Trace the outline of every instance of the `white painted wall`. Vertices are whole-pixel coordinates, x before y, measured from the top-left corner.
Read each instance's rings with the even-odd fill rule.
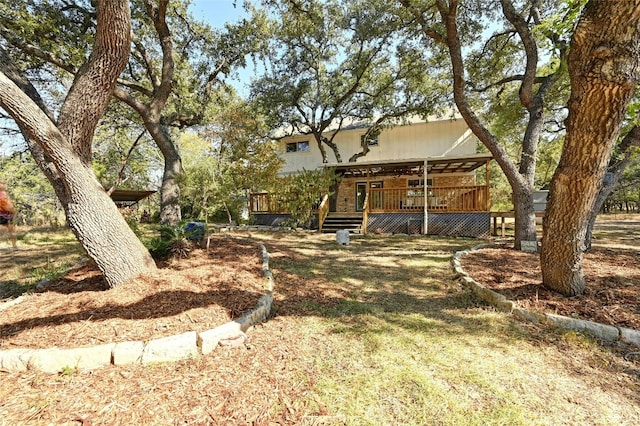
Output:
[[[476,153],[477,140],[467,126],[463,119],[445,119],[437,121],[433,121],[397,126],[383,130],[379,137],[379,146],[370,146],[370,152],[364,157],[360,158],[358,162],[366,162],[411,159],[433,157],[446,157],[471,155]],[[322,156],[316,142],[312,136],[295,136],[282,139],[279,143],[279,152],[285,161],[281,174],[287,174],[304,169],[311,170],[318,168],[322,163]],[[338,145],[343,162],[347,162],[353,154],[360,151],[360,137],[365,133],[365,129],[341,130],[333,141]],[[309,140],[309,152],[286,152],[287,143]],[[331,149],[324,145],[328,155],[329,163],[336,163],[336,159]]]

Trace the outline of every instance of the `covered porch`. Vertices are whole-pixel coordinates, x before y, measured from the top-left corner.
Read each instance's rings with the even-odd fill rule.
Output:
[[[331,191],[332,195],[319,202],[317,213],[317,227],[321,232],[334,232],[338,229],[349,229],[354,232],[367,233],[416,233],[437,235],[484,236],[489,234],[490,228],[489,163],[492,158],[490,154],[478,154],[471,156],[427,158],[397,161],[328,164],[341,179]],[[259,223],[275,219],[276,215],[286,215],[273,194],[251,194],[251,213]],[[485,165],[484,184],[478,184],[475,171]]]

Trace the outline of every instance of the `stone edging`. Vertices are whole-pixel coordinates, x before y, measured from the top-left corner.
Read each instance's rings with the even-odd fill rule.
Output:
[[[506,297],[482,285],[469,276],[463,269],[460,261],[461,257],[471,252],[492,245],[482,244],[463,251],[459,251],[454,254],[452,262],[454,270],[459,280],[475,294],[486,302],[494,306],[497,310],[510,313],[521,319],[535,323],[541,323],[576,331],[589,333],[603,340],[610,341],[620,341],[629,344],[640,346],[640,331],[623,327],[612,326],[590,321],[573,318],[554,314],[533,312],[518,307],[515,302],[507,300]]]
[[[112,364],[119,365],[138,363],[145,364],[175,361],[209,354],[219,346],[232,347],[242,345],[247,339],[245,332],[255,325],[266,320],[270,314],[273,300],[273,294],[275,283],[269,267],[269,254],[261,243],[262,257],[262,267],[267,293],[260,298],[255,308],[238,319],[231,321],[212,329],[198,333],[194,331],[147,341],[133,341],[105,344],[97,346],[65,349],[56,348],[40,349],[13,349],[0,351],[0,371],[9,372],[19,372],[29,370],[38,370],[50,373],[56,373],[71,369],[90,369]]]

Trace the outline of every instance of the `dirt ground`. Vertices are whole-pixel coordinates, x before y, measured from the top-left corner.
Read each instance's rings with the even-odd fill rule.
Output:
[[[227,236],[219,236],[211,241],[210,250],[198,249],[193,251],[188,258],[164,263],[153,276],[138,279],[128,285],[106,292],[104,281],[95,267],[90,264],[77,267],[42,290],[27,296],[23,302],[3,311],[0,317],[0,349],[24,348],[73,347],[132,340],[145,340],[192,331],[204,331],[238,317],[255,306],[260,296],[264,294],[260,250],[255,242]],[[585,295],[567,298],[542,287],[538,254],[523,253],[503,246],[475,251],[462,258],[463,268],[477,281],[501,293],[525,308],[636,329],[640,329],[640,248],[631,241],[626,245],[624,236],[615,238],[615,244],[606,245],[606,235],[596,240],[593,251],[586,254],[583,265],[587,282]]]
[[[237,238],[220,237],[212,239],[209,249],[194,249],[188,258],[162,263],[155,274],[134,280],[126,285],[107,291],[105,282],[95,265],[87,264],[74,268],[63,278],[53,281],[43,289],[27,296],[22,302],[3,311],[0,317],[0,349],[24,348],[73,347],[134,340],[148,340],[189,331],[206,331],[238,317],[255,306],[260,296],[264,295],[261,250],[257,243]]]
[[[148,366],[120,366],[79,374],[48,376],[36,372],[2,373],[8,385],[0,388],[0,410],[12,414],[4,420],[10,424],[154,424],[154,419],[162,418],[168,424],[348,424],[337,420],[312,395],[305,380],[315,380],[311,354],[322,347],[322,341],[305,335],[305,330],[295,326],[304,306],[298,300],[338,300],[340,293],[331,293],[332,287],[319,289],[316,281],[288,275],[289,287],[285,300],[279,300],[278,315],[266,324],[251,330],[249,344],[235,351],[215,351],[214,355],[189,361]],[[194,250],[189,258],[163,264],[154,276],[133,281],[124,288],[104,291],[104,281],[92,265],[79,266],[43,290],[26,296],[23,302],[0,313],[0,349],[86,346],[110,341],[145,340],[193,330],[208,330],[253,308],[264,291],[258,242],[237,237],[217,236],[211,243],[210,250]],[[464,267],[479,281],[494,285],[502,283],[505,294],[533,308],[638,328],[640,254],[632,241],[626,246],[619,245],[600,245],[585,260],[589,291],[579,299],[566,299],[541,289],[536,256],[505,249],[482,250],[463,258]],[[604,378],[593,379],[594,386],[609,385],[611,377],[608,372]],[[312,421],[302,416],[313,412]]]
[[[599,322],[605,324],[640,329],[640,251],[621,248],[610,248],[598,247],[586,254],[582,264],[586,279],[586,289],[585,294],[573,297],[565,297],[546,289],[542,284],[542,277],[539,262],[539,254],[525,253],[503,246],[498,248],[489,248],[476,251],[464,256],[461,260],[464,270],[478,282],[502,294],[522,307],[533,311],[551,313]]]

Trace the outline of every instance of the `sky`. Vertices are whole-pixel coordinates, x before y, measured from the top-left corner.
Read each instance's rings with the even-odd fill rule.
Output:
[[[226,22],[235,22],[246,16],[245,11],[242,6],[243,0],[192,0],[189,10],[191,11],[196,19],[203,20],[215,28],[222,28]],[[229,79],[227,82],[235,88],[240,96],[246,97],[249,93],[249,84],[251,76],[253,72],[253,68],[250,64],[245,70],[238,70],[238,80]]]
[[[192,0],[190,9],[196,18],[205,20],[214,27],[222,27],[226,21],[237,21],[240,17],[244,16],[244,10],[242,7],[242,0]],[[235,8],[233,3],[237,3]]]

